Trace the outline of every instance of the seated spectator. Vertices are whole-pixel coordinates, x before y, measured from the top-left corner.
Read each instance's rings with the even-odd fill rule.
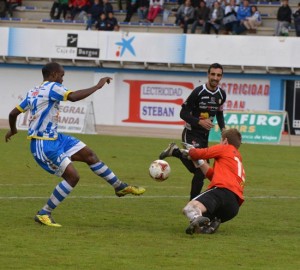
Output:
[[[275,29],[275,36],[288,35],[288,29],[291,23],[292,13],[292,11],[289,5],[288,4],[288,0],[283,0],[282,3],[277,12],[277,23]]]
[[[13,11],[18,7],[22,5],[22,0],[6,0],[7,6],[7,11],[9,16],[12,17],[13,17]]]
[[[295,28],[296,32],[296,36],[299,37],[300,37],[300,3],[298,3],[298,8],[293,15]]]
[[[107,30],[110,31],[119,31],[119,26],[117,18],[116,18],[112,12],[110,12],[109,11],[108,16],[106,20],[107,24]]]
[[[149,7],[148,15],[147,16],[147,20],[150,22],[154,22],[154,21],[159,13],[163,10],[164,0],[150,0]]]
[[[256,7],[255,5],[251,7],[252,16],[250,17],[246,17],[246,18],[243,22],[244,26],[249,30],[256,30],[256,29],[260,24],[261,26],[262,21],[260,12],[258,10],[257,5]]]
[[[140,0],[138,5],[137,14],[138,12],[139,21],[142,22],[146,21],[148,13],[149,7],[149,0]]]
[[[224,17],[222,21],[223,26],[224,30],[224,34],[229,34],[227,33],[232,32],[238,22],[237,19],[237,13],[239,6],[236,5],[236,1],[234,0],[230,0],[230,2],[228,3],[226,2],[224,10]]]
[[[93,4],[90,7],[87,13],[88,13],[87,25],[86,30],[91,30],[93,26],[96,22],[100,16],[101,13],[105,13],[103,11],[103,2],[99,0],[94,0]]]
[[[103,0],[103,11],[105,14],[107,18],[109,16],[107,15],[111,12],[113,12],[113,7],[111,3],[110,4],[109,0]]]
[[[69,0],[59,0],[60,4],[58,8],[57,20],[58,19],[60,19],[61,15],[62,13],[63,15],[63,19],[66,19],[68,11],[69,11],[69,6],[68,4]]]
[[[134,13],[137,12],[138,4],[137,0],[126,0],[126,16],[124,20],[124,22],[130,22],[131,19]]]
[[[74,20],[76,16],[80,15],[78,16],[81,18],[83,18],[85,14],[87,17],[87,13],[90,5],[90,1],[88,0],[69,0],[69,5],[71,16],[71,20]]]
[[[199,2],[199,6],[195,9],[195,20],[193,24],[192,23],[191,33],[195,33],[196,32],[196,28],[199,26],[202,28],[201,32],[204,32],[204,27],[205,23],[208,19],[209,17],[210,9],[206,6],[206,2],[203,0],[202,0]]]
[[[247,17],[251,17],[251,9],[249,5],[249,1],[247,0],[243,0],[242,4],[239,7],[237,13],[237,23],[234,25],[232,33],[237,35],[241,34],[247,30],[243,22],[245,21]]]
[[[195,10],[192,6],[191,0],[185,0],[184,4],[181,5],[177,11],[176,15],[176,19],[175,23],[181,27],[183,28],[183,33],[187,33],[187,31],[188,25],[193,23],[194,21],[195,14]]]
[[[69,10],[69,6],[68,4],[69,0],[55,0],[52,5],[50,12],[50,15],[51,19],[60,19],[62,12],[63,14],[63,18],[66,19],[67,11]]]
[[[218,1],[215,1],[213,7],[210,11],[209,18],[205,23],[204,29],[204,33],[209,34],[210,34],[211,28],[213,28],[215,32],[215,34],[218,34],[222,21],[224,14],[223,10]]]
[[[96,29],[99,31],[107,31],[107,19],[105,13],[102,13],[99,17],[96,24]]]

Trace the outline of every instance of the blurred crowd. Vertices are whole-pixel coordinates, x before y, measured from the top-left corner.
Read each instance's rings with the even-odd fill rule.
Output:
[[[125,16],[124,22],[130,23],[136,12],[136,22],[145,23],[154,23],[158,15],[162,16],[162,21],[166,22],[170,21],[170,15],[174,16],[174,23],[183,29],[183,33],[228,34],[238,35],[249,32],[255,33],[258,27],[262,25],[263,19],[255,0],[177,0],[174,4],[172,9],[168,9],[172,5],[165,5],[165,0],[126,0],[125,7],[123,11],[124,2],[117,0],[118,12],[123,12]],[[118,31],[120,27],[112,3],[108,0],[54,0],[49,14],[51,19],[56,20],[82,20],[86,22],[86,30]],[[300,4],[299,2],[297,10],[292,11],[287,0],[282,0],[281,4],[277,11],[276,18],[276,23],[274,31],[274,36],[288,36],[291,28],[295,28],[296,35],[300,37]],[[0,17],[13,17],[14,10],[22,6],[22,0],[0,0]]]

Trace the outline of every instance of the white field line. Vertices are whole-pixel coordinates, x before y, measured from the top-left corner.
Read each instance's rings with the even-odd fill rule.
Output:
[[[67,199],[154,199],[159,198],[166,199],[171,198],[169,199],[180,198],[188,198],[188,196],[172,195],[157,195],[151,196],[153,195],[133,196],[127,196],[123,198],[117,198],[119,197],[109,195],[105,196],[101,195],[93,196],[74,196],[70,195]],[[247,196],[249,197],[245,197],[245,200],[257,199],[261,199],[263,200],[268,199],[272,199],[299,200],[300,196]],[[44,199],[48,199],[48,197],[32,196],[0,196],[0,200],[27,200]]]

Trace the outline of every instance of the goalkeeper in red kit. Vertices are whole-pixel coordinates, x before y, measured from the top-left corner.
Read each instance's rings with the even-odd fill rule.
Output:
[[[240,132],[236,129],[228,129],[223,131],[220,144],[206,148],[198,149],[200,148],[187,147],[187,149],[181,150],[187,158],[195,161],[200,160],[199,166],[203,173],[210,181],[208,189],[192,200],[184,207],[183,212],[185,216],[189,219],[190,224],[186,230],[187,234],[201,233],[208,234],[214,233],[218,228],[221,223],[228,221],[235,217],[238,213],[240,207],[244,200],[243,194],[245,179],[245,173],[242,162],[242,156],[238,150],[241,144],[242,138]],[[212,168],[205,160],[214,158],[214,164]]]

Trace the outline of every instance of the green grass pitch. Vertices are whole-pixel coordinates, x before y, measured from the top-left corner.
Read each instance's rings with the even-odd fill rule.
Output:
[[[165,139],[90,135],[76,135],[92,148],[103,161],[123,180],[131,184],[144,186],[147,190],[143,196],[137,197],[130,196],[119,198],[114,195],[113,189],[100,178],[94,175],[84,163],[74,163],[81,176],[80,182],[68,198],[54,211],[53,218],[64,227],[54,228],[38,225],[32,220],[35,214],[44,204],[60,179],[45,172],[37,166],[29,151],[29,143],[24,132],[20,132],[8,143],[3,142],[6,130],[1,130],[0,135],[2,137],[0,161],[0,269],[94,269],[108,270],[117,269],[123,270],[188,269],[252,269],[293,270],[300,269],[300,160],[299,147],[243,144],[241,148],[246,175],[245,202],[236,218],[222,225],[215,235],[185,235],[185,229],[189,222],[180,212],[188,201],[191,176],[179,161],[174,158],[167,159],[172,169],[169,179],[162,183],[156,182],[149,177],[148,170],[150,163],[171,140]]]

